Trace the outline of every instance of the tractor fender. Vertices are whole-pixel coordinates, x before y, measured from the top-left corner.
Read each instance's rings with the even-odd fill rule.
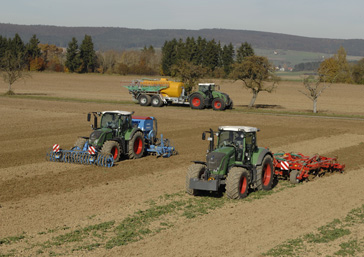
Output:
[[[270,155],[273,159],[273,155],[268,149],[264,148],[263,148],[258,157],[256,164],[256,166],[258,166],[262,165],[263,158],[267,155]]]
[[[189,96],[189,100],[190,99],[195,95],[199,94],[203,96],[202,97],[205,99],[207,97],[206,94],[205,94],[201,91],[197,91],[193,93]]]
[[[142,130],[137,127],[134,127],[129,134],[127,131],[125,134],[125,140],[127,141],[131,140],[131,139],[137,131],[139,131],[143,133]]]

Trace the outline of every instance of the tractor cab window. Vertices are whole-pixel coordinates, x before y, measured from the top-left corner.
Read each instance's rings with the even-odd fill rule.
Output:
[[[238,143],[237,142],[237,141],[241,141],[241,145],[243,141],[243,136],[242,132],[232,131],[221,131],[219,137],[218,147],[222,147],[231,144],[229,145]]]
[[[256,144],[255,133],[246,133],[246,146],[249,150],[250,149],[254,150]]]
[[[107,113],[103,115],[101,121],[101,127],[104,128],[108,127],[114,129],[118,128],[119,117],[121,117],[116,113]]]
[[[208,92],[209,90],[209,85],[200,85],[199,88],[199,90],[203,92],[204,93]]]

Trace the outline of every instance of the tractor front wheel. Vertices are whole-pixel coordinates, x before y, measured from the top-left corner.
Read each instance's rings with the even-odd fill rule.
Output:
[[[225,102],[220,98],[215,98],[212,102],[212,106],[213,110],[220,111],[224,110],[225,108]]]
[[[145,143],[144,141],[144,137],[141,131],[137,131],[133,136],[129,142],[128,145],[128,151],[129,159],[137,159],[143,156],[144,152],[144,147]]]
[[[190,165],[187,171],[186,180],[186,192],[191,195],[195,195],[193,196],[199,195],[201,191],[196,189],[191,189],[190,186],[190,179],[196,178],[201,179],[201,178],[205,171],[206,166],[201,164],[195,164],[197,163]]]
[[[151,103],[151,97],[148,95],[143,94],[139,96],[138,101],[141,106],[149,106]]]
[[[102,150],[101,148],[101,153],[105,155],[110,154],[111,154],[114,160],[114,162],[116,162],[120,160],[121,151],[119,143],[115,141],[106,141],[103,145]]]
[[[226,180],[226,194],[228,198],[233,199],[240,199],[245,198],[248,194],[250,183],[250,174],[248,170],[244,168],[238,167],[233,167],[229,172],[229,173]]]
[[[267,155],[263,158],[262,165],[257,168],[257,189],[262,190],[271,190],[273,186],[274,174],[274,170],[272,157],[269,155]]]
[[[190,98],[190,107],[193,109],[204,109],[205,105],[204,107],[204,99],[202,95],[198,93],[193,94]]]

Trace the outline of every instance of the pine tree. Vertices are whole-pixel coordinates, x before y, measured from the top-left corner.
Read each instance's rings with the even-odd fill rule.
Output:
[[[5,55],[5,53],[8,47],[8,42],[7,38],[3,37],[0,34],[0,59],[2,59]]]
[[[234,48],[231,42],[229,45],[224,45],[223,49],[222,50],[222,64],[225,74],[227,75],[231,72],[232,68],[232,64],[234,63]]]
[[[94,47],[91,36],[87,35],[85,35],[84,40],[83,40],[81,45],[80,46],[80,58],[82,65],[81,73],[82,72],[94,72],[96,65],[96,54],[94,48]]]
[[[177,47],[178,43],[176,39],[174,39],[170,41],[165,41],[165,42],[162,48],[162,62],[161,67],[162,71],[162,75],[169,76],[171,75],[171,66],[177,63]]]
[[[237,57],[236,61],[237,63],[241,63],[245,57],[252,56],[254,56],[255,55],[254,50],[250,44],[246,42],[245,42],[238,48],[237,53]]]
[[[27,54],[29,58],[34,59],[41,56],[41,51],[38,45],[40,42],[36,35],[33,35],[29,42],[26,46],[26,48]]]
[[[80,55],[77,41],[75,37],[73,37],[71,41],[68,45],[66,57],[66,61],[65,65],[71,73],[72,72],[77,72],[79,71],[81,66]]]

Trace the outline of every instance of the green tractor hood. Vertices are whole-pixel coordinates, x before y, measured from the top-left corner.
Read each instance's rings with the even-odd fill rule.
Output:
[[[206,155],[206,163],[208,168],[211,172],[212,174],[219,175],[223,175],[225,170],[226,170],[228,164],[235,161],[235,151],[234,147],[226,146],[227,147],[222,147],[215,150],[211,152]]]

